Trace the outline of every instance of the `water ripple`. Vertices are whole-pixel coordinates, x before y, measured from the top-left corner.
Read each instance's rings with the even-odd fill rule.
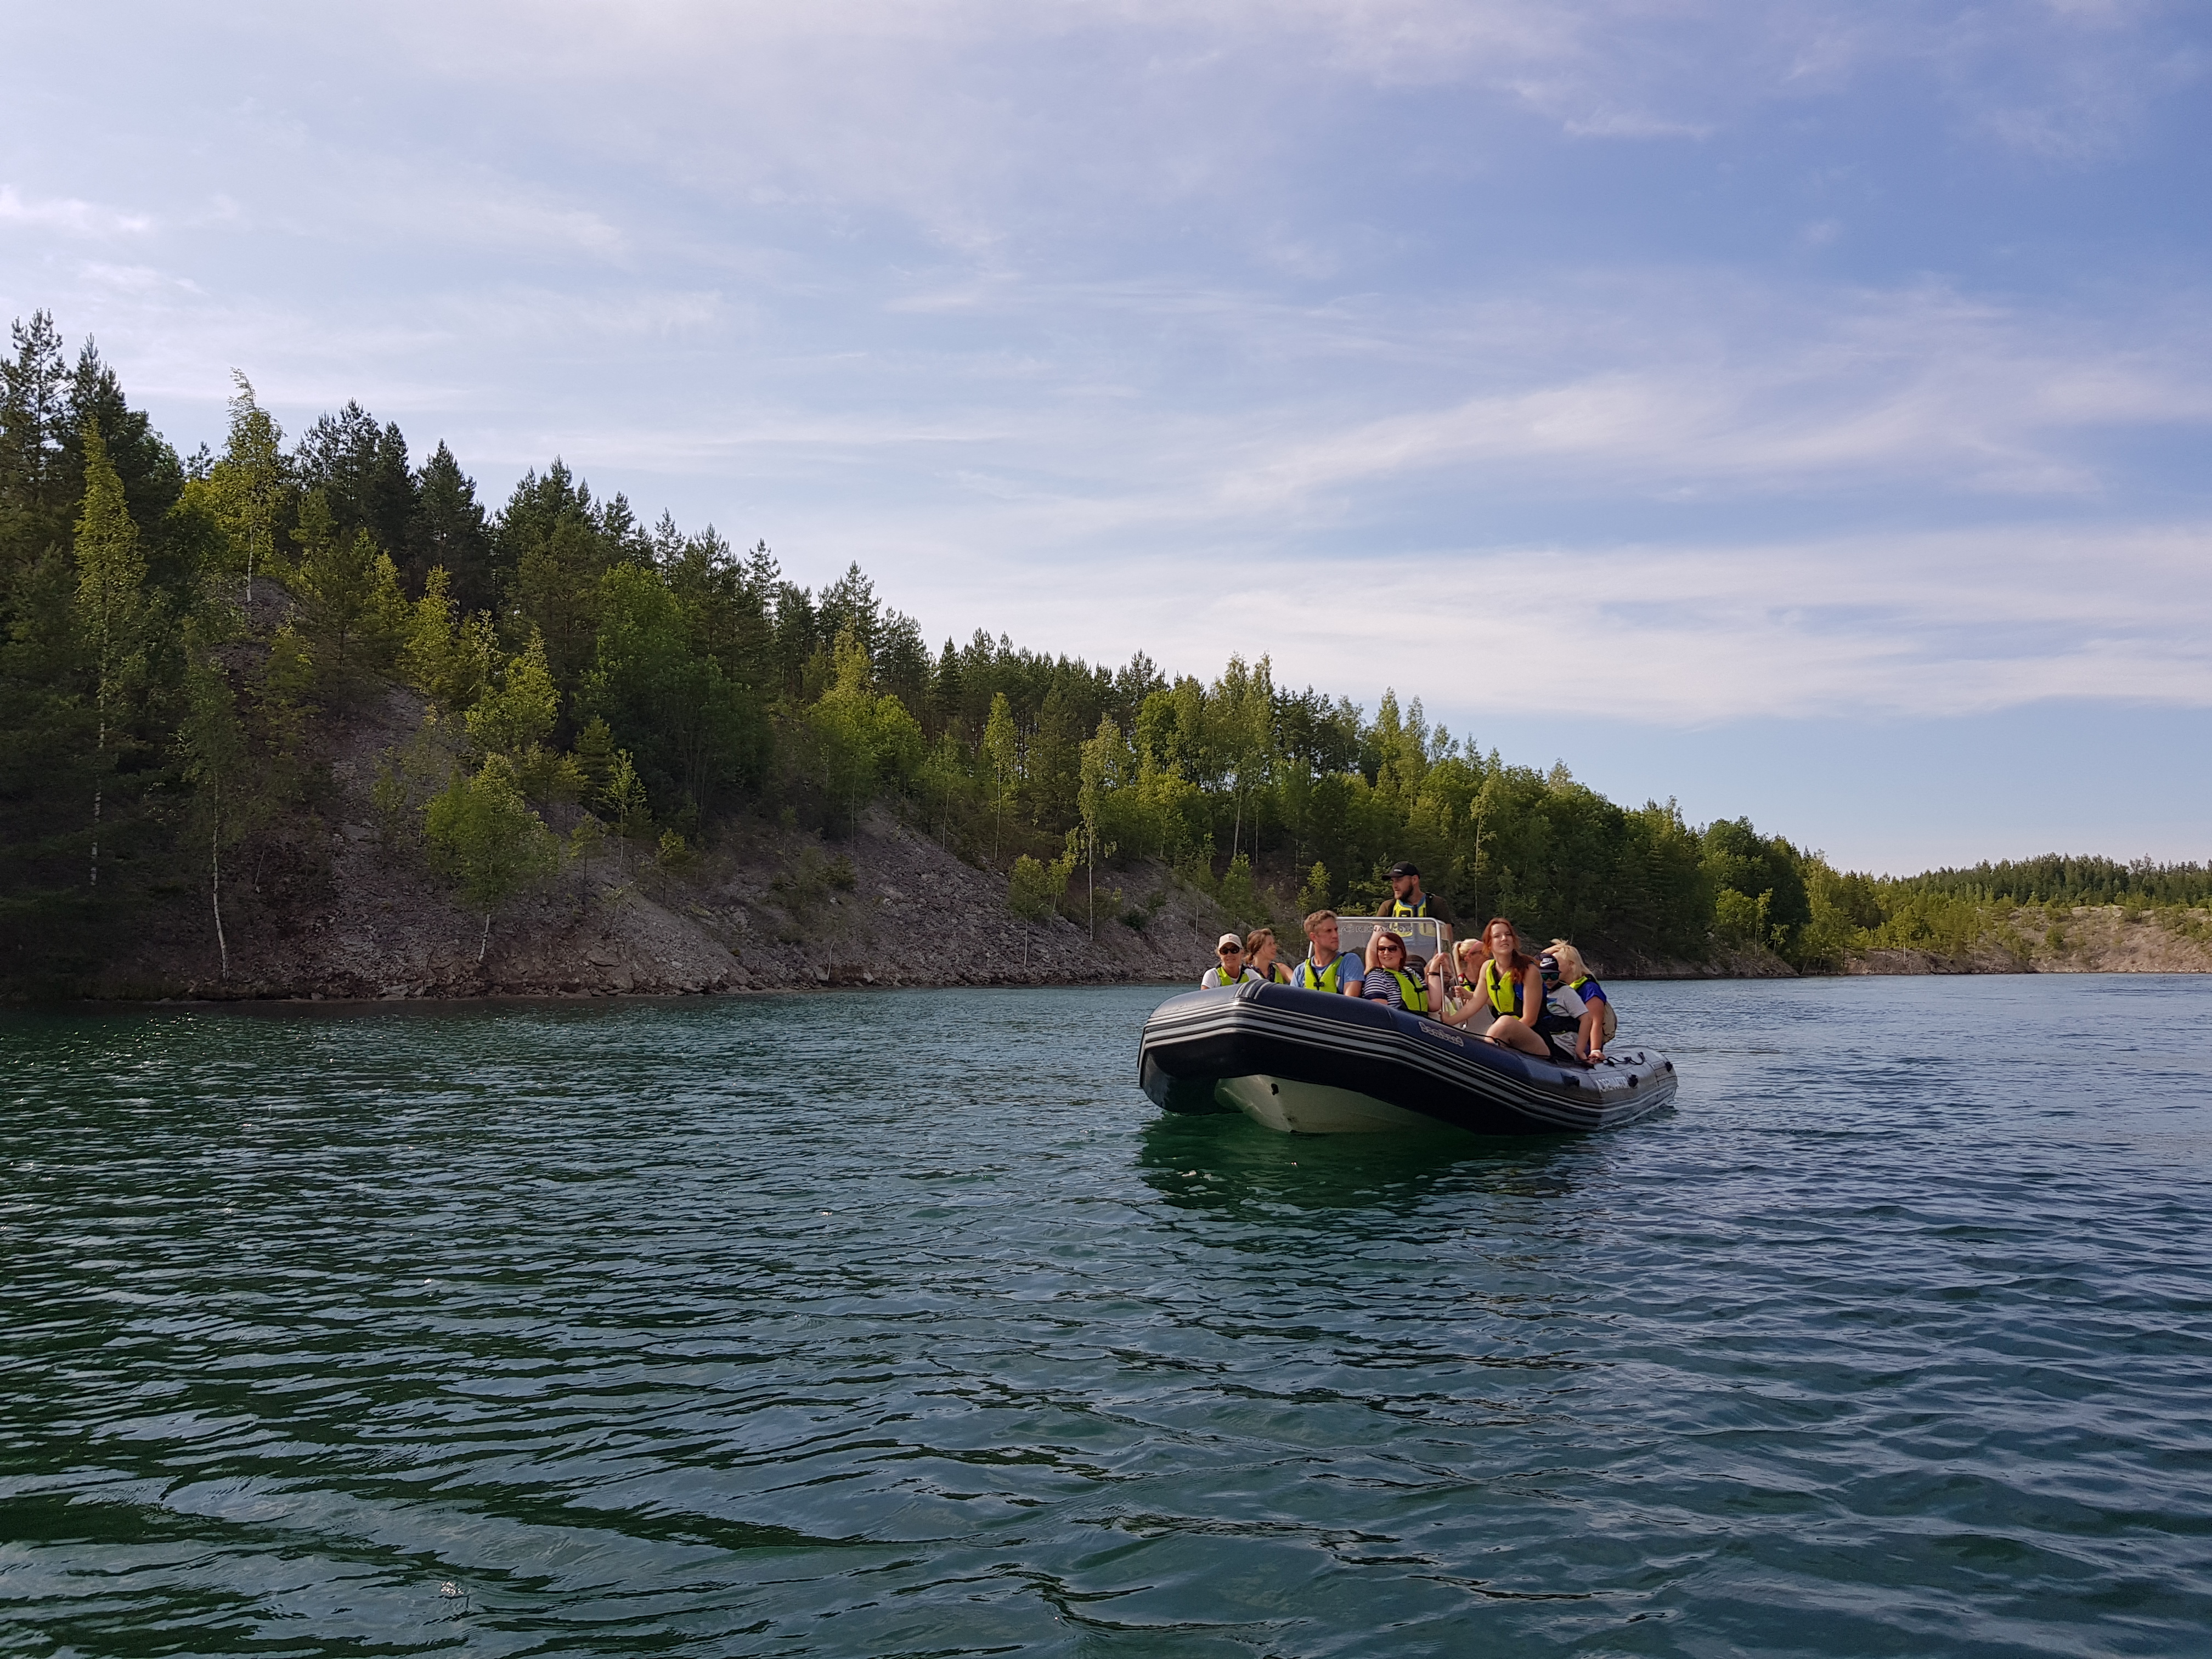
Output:
[[[1161,1121],[1130,1084],[1140,991],[893,994],[689,1004],[272,1014],[10,1014],[0,1022],[6,1185],[0,1197],[0,1653],[1090,1655],[2196,1653],[2211,1624],[2212,984],[2119,979],[1628,987],[1639,1026],[1679,1056],[1683,1096],[1663,1118],[1595,1140],[1401,1143],[1280,1138],[1237,1121]]]

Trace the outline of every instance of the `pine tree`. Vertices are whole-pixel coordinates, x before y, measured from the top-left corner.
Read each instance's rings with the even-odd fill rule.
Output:
[[[880,690],[897,697],[916,718],[927,718],[931,709],[929,693],[933,666],[918,625],[913,618],[893,608],[884,613],[873,653],[874,678]]]
[[[188,548],[173,545],[178,539],[169,517],[183,490],[183,466],[169,444],[153,430],[148,413],[130,408],[118,379],[88,338],[83,344],[68,384],[61,465],[64,491],[71,498],[82,500],[84,481],[85,456],[82,434],[88,425],[98,425],[108,463],[120,478],[126,506],[139,530],[141,551],[147,557],[149,586],[166,592],[181,604],[191,598],[198,575]]]
[[[389,551],[404,550],[416,513],[419,483],[409,465],[405,440],[395,423],[380,424],[355,400],[337,414],[322,416],[303,434],[295,452],[295,475],[304,489],[322,490],[327,495],[337,532],[342,538],[358,530],[367,532],[373,544]]]
[[[595,795],[605,789],[612,774],[615,753],[611,728],[604,719],[594,715],[583,725],[571,750],[588,790]]]
[[[18,319],[12,325],[13,359],[0,361],[0,573],[32,564],[51,547],[66,544],[66,489],[64,450],[68,435],[64,392],[65,374],[61,338],[48,312],[38,311],[27,325]]]
[[[773,641],[776,688],[787,699],[805,696],[805,672],[820,647],[820,633],[815,608],[807,589],[778,579],[775,587]]]
[[[1231,846],[1232,860],[1243,848],[1242,832],[1246,804],[1270,777],[1273,769],[1273,697],[1271,660],[1264,655],[1249,670],[1240,657],[1233,655],[1209,698],[1214,747],[1230,781],[1236,805]]]
[[[291,536],[302,550],[296,572],[299,595],[306,603],[325,666],[340,677],[358,665],[385,670],[411,634],[413,620],[400,593],[396,569],[388,556],[377,550],[366,529],[346,530],[338,524],[325,490],[311,489],[301,501],[299,525]]]
[[[569,688],[590,662],[601,619],[601,580],[615,564],[619,550],[586,514],[569,510],[556,517],[546,534],[521,543],[508,595],[511,609],[502,618],[502,630],[509,639],[538,632],[556,684]]]
[[[1024,792],[1033,823],[1060,823],[1074,805],[1081,727],[1065,686],[1056,676],[1040,705],[1025,754]]]
[[[849,631],[872,663],[879,644],[883,619],[872,583],[855,561],[841,579],[823,591],[816,604],[817,624],[819,638],[833,642]]]
[[[473,479],[467,477],[442,441],[416,477],[414,517],[407,530],[405,571],[411,592],[420,590],[434,568],[446,571],[453,599],[465,615],[494,609],[496,601],[493,577],[491,538]]]
[[[830,814],[845,817],[849,833],[857,836],[860,814],[878,778],[873,739],[877,697],[871,683],[869,658],[862,643],[849,629],[837,635],[834,656],[836,680],[808,713],[818,759],[817,780]]]
[[[949,635],[935,665],[931,689],[932,716],[939,731],[951,731],[959,727],[963,690],[961,656]]]

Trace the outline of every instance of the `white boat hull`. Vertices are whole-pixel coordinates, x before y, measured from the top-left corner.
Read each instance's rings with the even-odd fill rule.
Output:
[[[1220,1079],[1215,1085],[1216,1096],[1265,1127],[1289,1133],[1329,1133],[1435,1131],[1441,1127],[1435,1119],[1395,1106],[1366,1095],[1329,1085],[1259,1075]]]

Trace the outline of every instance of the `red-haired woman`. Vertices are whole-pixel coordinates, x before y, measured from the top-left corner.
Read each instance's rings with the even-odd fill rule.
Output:
[[[1482,934],[1491,953],[1474,981],[1475,996],[1497,1016],[1485,1036],[1491,1041],[1538,1057],[1550,1058],[1550,1046],[1534,1027],[1543,1012],[1545,994],[1538,961],[1522,952],[1514,924],[1502,917],[1492,919]]]

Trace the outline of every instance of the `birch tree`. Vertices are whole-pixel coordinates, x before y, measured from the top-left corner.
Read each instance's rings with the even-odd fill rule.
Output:
[[[106,781],[112,763],[112,735],[126,710],[129,696],[143,674],[146,562],[139,550],[137,528],[128,512],[120,480],[110,462],[96,423],[88,423],[83,434],[86,450],[86,488],[76,534],[77,623],[90,650],[94,681],[96,728],[89,885],[97,889],[100,872],[100,842]]]
[[[483,915],[477,963],[484,961],[493,915],[501,905],[553,872],[558,863],[558,848],[546,825],[525,803],[512,766],[505,756],[494,754],[473,777],[458,773],[446,791],[430,803],[426,811],[426,830],[433,866],[455,882],[469,906]]]
[[[184,775],[193,791],[192,831],[208,849],[212,914],[222,977],[227,980],[230,970],[222,903],[223,851],[240,840],[247,824],[248,751],[233,690],[220,662],[194,639],[185,672],[185,709],[179,736],[185,759]]]
[[[1011,706],[1004,692],[995,693],[991,702],[982,746],[984,758],[990,769],[996,788],[994,826],[993,861],[994,866],[999,854],[1006,793],[1018,771],[1018,740]]]
[[[218,520],[245,561],[245,585],[241,604],[249,607],[257,564],[265,570],[275,555],[275,528],[283,506],[287,475],[281,427],[258,404],[252,384],[243,372],[234,369],[234,394],[230,402],[230,425],[222,456],[211,471],[207,483]]]
[[[1119,761],[1126,746],[1121,731],[1110,717],[1103,714],[1095,734],[1080,746],[1078,806],[1083,829],[1087,885],[1087,908],[1091,937],[1096,940],[1096,864],[1100,853],[1100,825],[1105,793],[1118,780]],[[1114,848],[1103,849],[1110,856]]]

